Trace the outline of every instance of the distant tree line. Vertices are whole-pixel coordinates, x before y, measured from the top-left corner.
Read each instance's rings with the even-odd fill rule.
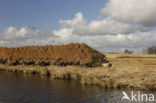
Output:
[[[144,51],[148,54],[156,54],[156,46],[152,46],[150,47],[149,47]]]
[[[125,49],[124,53],[127,54],[132,54],[134,52],[127,49]]]

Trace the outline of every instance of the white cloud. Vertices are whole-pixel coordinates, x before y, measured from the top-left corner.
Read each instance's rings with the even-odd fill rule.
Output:
[[[109,1],[106,5],[101,11],[103,13],[108,15],[109,16],[110,16],[115,19],[123,22],[135,23],[140,24],[146,26],[156,26],[156,12],[155,14],[156,6],[156,0],[109,0]]]
[[[103,50],[100,48],[105,47],[105,50],[103,51],[111,52],[109,51],[117,52],[121,52],[125,49],[127,48],[131,50],[133,50],[137,52],[141,52],[143,48],[150,46],[155,45],[156,37],[154,34],[145,32],[144,33],[140,32],[131,33],[124,35],[126,34],[119,33],[115,35],[85,35],[87,36],[76,35],[72,34],[72,31],[64,29],[63,28],[58,31],[54,32],[55,31],[50,31],[43,32],[36,28],[32,27],[22,27],[21,29],[17,29],[14,27],[11,28],[11,30],[9,26],[9,28],[4,30],[4,32],[0,33],[0,46],[6,46],[10,47],[15,46],[36,45],[58,44],[75,43],[86,43],[92,47],[93,47],[99,50]],[[22,35],[25,34],[24,36],[20,36],[18,35]],[[20,31],[24,30],[24,33]],[[12,35],[9,37],[8,39],[8,35]],[[56,34],[54,36],[53,32]],[[17,36],[16,33],[19,33]],[[15,32],[15,36],[14,34]]]
[[[90,22],[86,28],[87,29],[86,33],[87,31],[89,36],[89,34],[105,35],[109,34],[111,35],[115,35],[119,33],[124,33],[126,34],[132,31],[134,31],[135,27],[134,29],[131,25],[119,22],[116,21],[110,18],[104,18],[106,19],[99,20],[95,20]]]
[[[63,27],[59,30],[56,30],[53,32],[55,35],[65,37],[65,35],[68,36],[72,35],[70,34],[77,35],[83,35],[81,36],[90,35],[108,35],[108,34],[112,35],[120,33],[124,33],[126,34],[131,32],[132,31],[138,30],[132,26],[131,25],[119,22],[110,18],[105,18],[101,20],[94,20],[89,23],[84,19],[83,14],[79,12],[75,16],[72,20],[60,20],[60,25]]]
[[[137,33],[133,33],[125,35],[125,34],[109,35],[102,35],[92,36],[88,36],[82,39],[81,38],[81,42],[85,42],[95,48],[97,48],[97,49],[102,51],[102,48],[105,47],[104,51],[109,52],[123,52],[123,50],[128,49],[133,50],[135,52],[141,53],[143,48],[146,48],[150,46],[155,45],[156,37],[156,35],[154,35],[150,33],[144,32],[146,33],[138,32]]]
[[[10,26],[11,27],[6,28],[2,34],[1,32],[1,36],[5,36],[2,38],[10,40],[8,39],[11,39],[23,38],[28,37],[26,38],[30,37],[34,36],[36,36],[34,35],[39,36],[35,34],[38,34],[40,32],[38,28],[37,30],[37,28],[33,26],[29,26],[23,27],[18,30],[14,27]]]
[[[28,26],[22,27],[18,29],[14,27],[10,27],[6,28],[3,32],[0,33],[0,46],[6,46],[10,47],[13,46],[36,45],[59,44],[74,43],[78,42],[79,43],[86,43],[92,47],[93,47],[99,50],[103,50],[101,48],[105,47],[104,51],[119,52],[123,52],[124,49],[128,49],[132,50],[136,52],[142,52],[142,49],[150,46],[155,45],[156,37],[156,32],[154,26],[156,23],[156,15],[154,12],[156,9],[154,4],[155,0],[141,0],[143,1],[135,0],[110,0],[106,6],[106,7],[102,9],[102,12],[108,15],[108,17],[100,19],[93,20],[89,22],[88,23],[81,12],[76,13],[73,19],[69,20],[60,20],[59,22],[61,26],[61,28],[57,30],[42,31],[37,28],[33,26]]]
[[[12,26],[8,27],[9,28],[5,29],[4,33],[6,36],[5,35],[6,39],[7,39],[15,37],[16,38],[24,37],[25,35],[26,30],[23,28],[22,27],[20,31],[19,31],[14,27],[10,27]]]
[[[72,29],[68,28],[70,29],[66,28],[64,28],[62,29],[57,31],[55,30],[52,32],[56,35],[54,36],[58,36],[62,38],[69,38],[67,37],[72,36],[73,29],[71,28]]]
[[[63,43],[77,42],[81,42],[80,43],[84,42],[90,45],[95,48],[98,48],[100,51],[103,46],[106,46],[106,51],[120,51],[120,52],[127,48],[133,50],[137,52],[141,52],[143,48],[145,48],[152,45],[155,45],[156,35],[151,33],[150,30],[153,30],[153,28],[141,26],[134,25],[120,22],[110,18],[106,18],[98,20],[94,20],[88,23],[84,18],[82,13],[79,13],[75,15],[75,17],[71,20],[61,20],[60,22],[60,26],[61,24],[62,28],[58,30],[54,30],[53,32],[55,36],[57,36],[56,42],[60,40],[60,38]]]
[[[48,44],[52,38],[53,34],[52,36],[52,31],[48,31],[44,32],[40,31],[40,30],[33,26],[26,26],[19,29],[14,28],[16,27],[11,27],[11,26],[7,28],[2,32],[0,34],[0,46],[5,46],[9,47],[13,46],[17,46],[32,45],[41,45]]]
[[[71,20],[60,20],[59,23],[60,23],[62,27],[67,28],[76,27],[74,26],[78,27],[84,25],[86,25],[86,21],[85,21],[82,13],[81,12],[77,12],[79,13],[76,13],[74,18]]]

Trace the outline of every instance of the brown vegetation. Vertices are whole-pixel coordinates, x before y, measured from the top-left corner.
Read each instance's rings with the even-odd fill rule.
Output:
[[[42,66],[49,65],[57,65],[61,66],[72,65],[77,65],[93,67],[98,66],[105,62],[106,62],[105,56],[97,51],[91,48],[85,44],[69,44],[67,45],[60,45],[50,46],[52,45],[46,46],[29,46],[14,48],[0,48],[0,64],[15,65],[44,65]]]
[[[52,78],[59,79],[78,80],[84,85],[95,85],[100,87],[109,88],[133,88],[149,90],[156,90],[156,55],[147,55],[129,54],[106,54],[107,59],[112,63],[112,67],[106,67],[108,66],[102,67],[94,67],[94,68],[78,66],[68,66],[64,67],[56,66],[45,66],[47,67],[41,66],[28,66],[22,65],[14,66],[0,65],[0,69],[2,70],[15,72],[19,71],[28,74],[32,74],[36,73],[42,75],[49,75],[51,79]]]

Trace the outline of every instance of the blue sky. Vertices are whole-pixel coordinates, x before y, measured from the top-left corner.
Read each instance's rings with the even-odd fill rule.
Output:
[[[88,21],[94,19],[95,19],[98,17],[100,9],[103,8],[104,4],[105,4],[106,0],[98,0],[0,0],[0,16],[1,14],[0,21],[0,30],[2,30],[7,27],[10,26],[14,26],[18,28],[28,25],[31,25],[36,26],[41,28],[45,26],[45,25],[49,25],[52,29],[58,28],[58,21],[61,19],[69,19],[73,17],[76,12],[83,12]]]
[[[156,0],[95,0],[0,0],[0,47],[13,47],[29,45],[53,45],[57,44],[80,43],[85,43],[96,49],[107,52],[122,52],[126,49],[132,50],[136,53],[141,53],[143,49],[148,47],[156,45],[156,12],[155,14],[156,6]],[[105,48],[104,50],[101,48]]]

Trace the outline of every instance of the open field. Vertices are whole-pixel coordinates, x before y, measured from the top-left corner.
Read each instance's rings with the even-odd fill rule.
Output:
[[[118,84],[125,86],[127,85],[131,87],[135,87],[143,89],[148,89],[155,90],[156,88],[156,55],[152,55],[134,54],[107,54],[107,57],[109,61],[113,64],[113,67],[111,68],[115,68],[116,73],[113,73],[112,75],[113,78],[116,74],[116,80],[114,77],[114,80],[118,82]]]
[[[84,85],[95,85],[100,87],[109,88],[132,88],[141,89],[152,90],[156,90],[156,55],[148,55],[130,54],[106,54],[107,59],[112,63],[112,67],[98,67],[94,68],[78,66],[68,66],[64,67],[60,66],[30,66],[20,65],[14,66],[0,65],[0,69],[3,70],[11,71],[16,72],[22,72],[26,74],[34,74],[36,73],[42,75],[49,75],[51,79],[52,78],[59,79],[78,80]]]
[[[104,54],[108,57],[107,58],[111,59],[115,59],[126,58],[156,58],[156,55],[144,54]]]

